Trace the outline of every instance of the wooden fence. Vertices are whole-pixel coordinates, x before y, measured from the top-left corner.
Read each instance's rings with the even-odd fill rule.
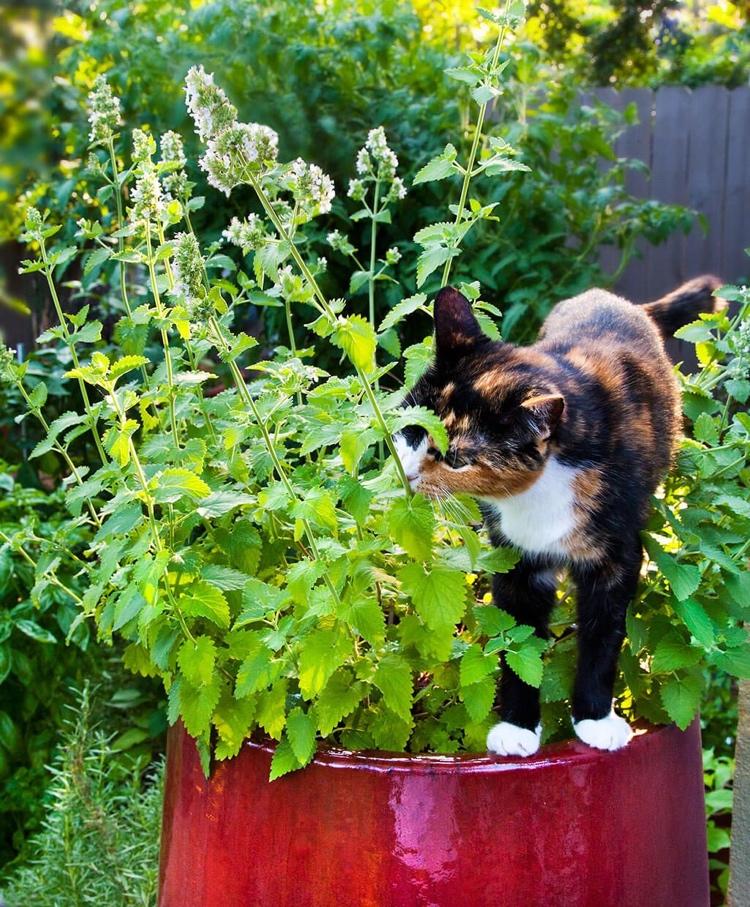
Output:
[[[726,282],[748,282],[750,259],[744,252],[750,245],[750,86],[729,90],[713,85],[692,90],[680,87],[623,90],[599,89],[592,93],[597,99],[621,111],[629,104],[636,104],[639,122],[625,130],[615,146],[617,156],[640,159],[649,166],[649,175],[633,170],[628,173],[626,186],[633,196],[691,207],[705,217],[709,228],[705,236],[697,223],[688,236],[674,235],[657,248],[644,243],[639,247],[644,258],[632,260],[618,280],[615,290],[636,302],[653,300],[688,278],[710,271]],[[614,263],[609,251],[602,250],[602,261],[607,265]]]

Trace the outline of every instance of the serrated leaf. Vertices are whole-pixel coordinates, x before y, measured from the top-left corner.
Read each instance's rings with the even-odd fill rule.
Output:
[[[224,515],[239,507],[257,503],[257,499],[250,495],[238,492],[225,490],[221,491],[211,492],[201,497],[197,512],[206,519],[213,519]]]
[[[414,179],[413,185],[417,185],[425,182],[442,180],[455,173],[459,171],[454,163],[457,156],[457,150],[451,143],[447,144],[443,153],[429,162],[419,170]]]
[[[323,737],[327,737],[342,720],[354,711],[364,697],[366,689],[363,683],[355,680],[351,672],[344,668],[340,668],[334,673],[318,696],[315,702],[316,711],[320,733]]]
[[[311,716],[300,708],[296,707],[290,711],[287,717],[286,735],[294,754],[301,766],[307,765],[315,753],[316,745],[316,724]]]
[[[474,608],[474,616],[484,635],[490,637],[494,637],[515,627],[516,623],[515,619],[505,611],[497,607],[493,603],[488,605],[476,605]]]
[[[679,602],[675,602],[675,610],[700,645],[709,648],[715,641],[715,628],[713,622],[702,605],[691,597]]]
[[[180,648],[178,655],[178,664],[184,676],[191,685],[198,688],[208,684],[212,681],[216,662],[216,645],[210,637],[203,635],[194,638],[194,640],[186,639]]]
[[[182,468],[171,468],[165,470],[156,476],[152,482],[155,487],[154,498],[158,503],[173,503],[186,496],[194,500],[207,497],[210,493],[210,487],[201,479],[189,470]]]
[[[224,592],[231,591],[243,590],[249,578],[246,574],[236,569],[216,564],[208,564],[201,568],[201,578],[208,583]]]
[[[229,691],[224,689],[213,715],[212,722],[217,730],[219,739],[216,744],[215,751],[216,758],[220,760],[232,757],[236,755],[249,735],[256,709],[256,700],[250,697],[242,700],[235,700]]]
[[[387,420],[390,431],[394,434],[406,427],[418,425],[426,430],[431,437],[435,447],[444,455],[449,445],[448,433],[443,422],[435,412],[425,407],[417,406],[409,406],[387,415]]]
[[[403,497],[393,500],[388,512],[388,524],[390,537],[417,561],[428,561],[432,554],[432,538],[435,525],[435,517],[431,503],[423,495],[415,495],[410,498]]]
[[[182,611],[188,616],[205,618],[221,628],[228,628],[230,619],[229,607],[225,597],[221,591],[203,580],[190,586],[189,591],[180,596],[178,604]]]
[[[259,725],[274,739],[279,739],[286,724],[286,702],[288,691],[288,683],[286,679],[281,679],[275,683],[272,689],[258,694],[257,699],[258,704],[256,719]]]
[[[350,473],[356,473],[363,455],[378,439],[379,435],[374,429],[368,428],[362,430],[356,427],[345,428],[341,434],[340,445],[340,451],[344,468]]]
[[[354,314],[346,318],[340,317],[330,338],[334,344],[344,351],[355,367],[368,374],[374,370],[375,364],[375,353],[377,345],[377,340],[374,329],[370,323],[362,316]]]
[[[541,684],[543,673],[542,653],[546,648],[546,642],[538,637],[529,637],[517,651],[506,651],[505,656],[507,664],[517,675],[521,680],[530,685],[538,688]]]
[[[717,425],[712,417],[706,413],[701,413],[695,421],[693,428],[693,435],[699,441],[713,445],[718,442],[719,434]]]
[[[277,744],[272,757],[269,780],[273,781],[293,771],[300,769],[303,766],[297,758],[289,741],[285,738]]]
[[[371,682],[381,691],[385,702],[389,709],[396,713],[403,721],[410,722],[413,697],[413,679],[411,669],[406,661],[398,655],[390,653],[381,657]]]
[[[198,737],[206,733],[210,728],[212,715],[219,701],[222,689],[222,683],[219,677],[215,677],[207,684],[197,688],[191,685],[184,676],[178,674],[170,689],[170,710],[173,715],[173,698],[177,698],[177,707],[186,729],[191,736]]]
[[[433,358],[433,352],[432,339],[427,343],[423,343],[412,345],[405,350],[403,355],[405,362],[405,384],[412,387],[427,369],[431,363]]]
[[[701,657],[702,651],[686,643],[678,632],[668,632],[659,642],[655,649],[651,667],[652,673],[669,673],[695,664]]]
[[[341,613],[341,618],[348,624],[366,641],[375,648],[382,644],[385,634],[385,616],[381,607],[376,599],[361,595],[354,599]]]
[[[462,687],[469,686],[482,680],[494,673],[498,665],[498,661],[496,657],[486,655],[478,645],[472,644],[466,650],[461,658],[460,669],[460,683]]]
[[[444,73],[449,77],[470,85],[475,85],[482,80],[484,74],[481,68],[473,66],[467,66],[465,67],[460,67],[445,69]]]
[[[301,643],[299,659],[299,679],[300,691],[305,698],[309,699],[317,695],[326,685],[333,672],[342,665],[352,652],[352,641],[340,628],[334,627],[312,631]]]
[[[367,489],[353,476],[344,476],[339,484],[339,491],[343,508],[351,515],[360,526],[365,525],[369,513],[370,503],[373,497],[372,493]]]
[[[420,288],[431,274],[450,259],[460,255],[459,249],[440,245],[428,247],[419,255],[417,265],[417,287]]]
[[[681,730],[685,730],[696,716],[701,703],[703,684],[701,677],[696,674],[689,674],[683,677],[674,677],[662,686],[660,693],[662,702],[671,720],[675,722]]]
[[[730,674],[735,677],[745,680],[750,679],[750,645],[744,643],[744,645],[727,649],[725,652],[720,652],[714,655],[713,660],[714,664],[720,669]]]
[[[701,575],[699,568],[695,565],[679,563],[669,554],[661,548],[657,541],[644,533],[643,540],[648,553],[669,583],[676,598],[681,601],[692,595],[700,585]]]
[[[461,619],[466,609],[467,589],[464,574],[439,562],[427,568],[420,564],[408,564],[398,572],[398,577],[402,584],[403,591],[410,595],[417,611],[430,629],[438,631],[455,626]]]
[[[517,549],[506,547],[499,547],[489,551],[483,551],[478,558],[478,567],[489,573],[507,573],[517,564],[521,557],[521,552]]]
[[[283,668],[283,663],[274,658],[274,653],[258,640],[253,652],[245,658],[238,671],[234,695],[239,699],[273,686],[279,678]]]
[[[381,323],[378,329],[378,333],[383,333],[393,327],[401,321],[407,316],[426,304],[427,300],[427,296],[422,293],[418,293],[399,302],[390,310]]]
[[[477,723],[484,721],[490,713],[493,707],[496,695],[496,685],[494,679],[486,677],[470,685],[462,686],[461,697],[471,720]]]

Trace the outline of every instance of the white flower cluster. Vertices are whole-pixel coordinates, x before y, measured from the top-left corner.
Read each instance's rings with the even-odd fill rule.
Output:
[[[750,322],[744,321],[738,327],[731,344],[734,357],[730,362],[728,370],[733,377],[745,379],[750,377]]]
[[[133,145],[133,152],[132,157],[134,163],[139,163],[145,161],[150,160],[156,151],[156,145],[152,136],[140,129],[137,128],[132,131]]]
[[[308,217],[313,217],[320,213],[328,213],[331,209],[331,203],[336,194],[332,179],[322,171],[320,167],[314,164],[308,164],[298,157],[290,166],[288,185],[296,202]]]
[[[183,169],[187,161],[181,136],[175,132],[169,131],[162,135],[160,142],[161,159],[162,163],[170,166],[170,171],[162,177],[162,183],[166,194],[169,199],[187,197],[189,193],[187,172]]]
[[[237,110],[228,100],[223,90],[214,84],[213,74],[207,74],[202,66],[190,68],[185,80],[186,104],[189,112],[194,121],[197,133],[201,140],[205,142],[211,139],[236,122]]]
[[[370,130],[365,146],[358,151],[356,162],[356,170],[360,178],[350,180],[348,194],[354,201],[363,201],[366,195],[368,182],[378,181],[390,187],[383,197],[386,204],[405,197],[406,189],[402,179],[396,176],[398,161],[396,154],[389,148],[383,126]]]
[[[90,142],[107,142],[123,121],[120,115],[120,99],[114,96],[105,76],[101,74],[95,78],[93,89],[88,96],[89,105],[88,118],[91,129],[89,136]]]
[[[278,154],[278,136],[272,129],[260,124],[237,123],[237,110],[228,100],[224,92],[214,84],[213,75],[207,74],[201,66],[191,68],[187,75],[185,91],[188,110],[194,121],[197,133],[207,146],[206,153],[199,162],[202,169],[207,173],[209,183],[229,195],[232,189],[244,179],[248,168],[255,170],[275,162]]]
[[[241,248],[245,255],[250,251],[255,251],[263,246],[267,238],[262,219],[255,214],[250,214],[244,221],[234,216],[229,226],[222,234],[229,242]]]

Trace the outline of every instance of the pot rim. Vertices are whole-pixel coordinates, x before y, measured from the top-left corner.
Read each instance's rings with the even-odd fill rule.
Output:
[[[428,754],[416,754],[370,750],[353,751],[319,742],[315,755],[306,768],[314,766],[337,769],[355,769],[381,773],[455,774],[469,772],[477,774],[524,770],[536,770],[562,763],[584,765],[606,758],[627,758],[628,753],[647,745],[652,738],[676,732],[681,733],[675,724],[655,725],[640,721],[633,723],[633,738],[625,748],[612,752],[593,748],[576,739],[542,745],[537,753],[529,757],[503,757],[484,753]],[[245,749],[273,756],[277,743],[270,739],[260,740],[248,739],[242,744]],[[296,771],[284,777],[295,777]]]

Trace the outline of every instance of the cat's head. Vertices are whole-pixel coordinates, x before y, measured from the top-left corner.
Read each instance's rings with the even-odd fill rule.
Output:
[[[396,447],[412,489],[433,497],[464,493],[480,497],[507,497],[524,491],[538,478],[554,446],[554,436],[565,407],[562,395],[544,379],[544,369],[540,369],[524,350],[491,340],[484,334],[465,296],[448,286],[439,292],[434,305],[435,361],[408,394],[405,403],[430,408],[444,421],[450,444],[444,456],[438,450],[431,436],[420,426],[409,427],[395,435]]]

